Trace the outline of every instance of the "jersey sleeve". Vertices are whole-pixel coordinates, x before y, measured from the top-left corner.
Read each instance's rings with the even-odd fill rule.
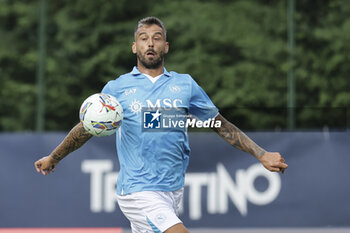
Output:
[[[108,82],[103,88],[101,92],[101,93],[113,95],[112,91],[111,86],[110,84],[112,83]]]
[[[207,120],[210,118],[214,118],[218,113],[218,109],[212,102],[208,96],[202,88],[191,78],[191,86],[192,84],[191,91],[191,96],[189,104],[189,112],[192,116],[193,115],[203,121]]]

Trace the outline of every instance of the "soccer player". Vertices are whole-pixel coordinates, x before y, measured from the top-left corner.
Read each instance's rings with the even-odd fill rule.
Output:
[[[169,52],[169,44],[166,39],[166,30],[162,22],[157,17],[147,17],[139,21],[135,30],[132,51],[137,56],[137,66],[129,73],[122,75],[118,78],[107,83],[101,92],[115,96],[121,104],[124,110],[124,120],[116,135],[116,142],[120,167],[117,185],[118,204],[124,214],[130,221],[133,233],[155,232],[176,233],[187,233],[188,231],[177,216],[179,204],[183,194],[184,178],[189,159],[189,152],[188,137],[186,131],[175,131],[145,132],[141,130],[141,113],[142,107],[180,107],[186,109],[188,113],[202,120],[213,118],[217,121],[221,121],[221,126],[212,129],[234,147],[254,155],[269,171],[282,172],[288,167],[280,153],[268,152],[260,147],[234,125],[224,118],[203,90],[189,75],[166,71],[164,64],[164,56]],[[46,175],[54,171],[59,162],[71,152],[79,148],[93,136],[84,129],[81,122],[73,128],[62,142],[47,156],[35,162],[35,167],[38,172]]]

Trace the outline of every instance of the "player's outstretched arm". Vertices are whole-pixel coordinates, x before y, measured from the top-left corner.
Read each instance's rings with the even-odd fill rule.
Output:
[[[58,163],[66,156],[70,153],[79,148],[93,136],[85,130],[83,125],[81,122],[75,126],[68,134],[60,144],[52,151],[50,155],[46,156],[35,162],[35,167],[37,172],[46,175],[54,171]]]
[[[264,167],[270,171],[283,172],[288,166],[283,158],[279,153],[275,152],[268,152],[259,146],[245,134],[241,130],[231,123],[220,114],[214,120],[220,120],[222,124],[220,128],[213,128],[214,131],[218,133],[221,137],[229,143],[236,148],[249,153],[256,157],[264,166]]]

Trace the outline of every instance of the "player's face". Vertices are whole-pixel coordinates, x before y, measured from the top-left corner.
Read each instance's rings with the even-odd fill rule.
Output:
[[[164,32],[160,26],[156,25],[144,25],[137,30],[135,41],[132,46],[133,53],[137,55],[138,60],[145,68],[150,69],[155,69],[161,67],[163,64],[164,59],[164,55],[168,53],[169,45],[166,41]]]

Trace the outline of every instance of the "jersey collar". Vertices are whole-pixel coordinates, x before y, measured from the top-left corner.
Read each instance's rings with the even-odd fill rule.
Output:
[[[142,74],[138,69],[136,66],[134,66],[132,72],[131,70],[131,74],[134,76],[137,76],[141,74]],[[168,77],[172,76],[171,75],[166,69],[164,66],[163,70],[164,68],[163,75],[164,75]]]

